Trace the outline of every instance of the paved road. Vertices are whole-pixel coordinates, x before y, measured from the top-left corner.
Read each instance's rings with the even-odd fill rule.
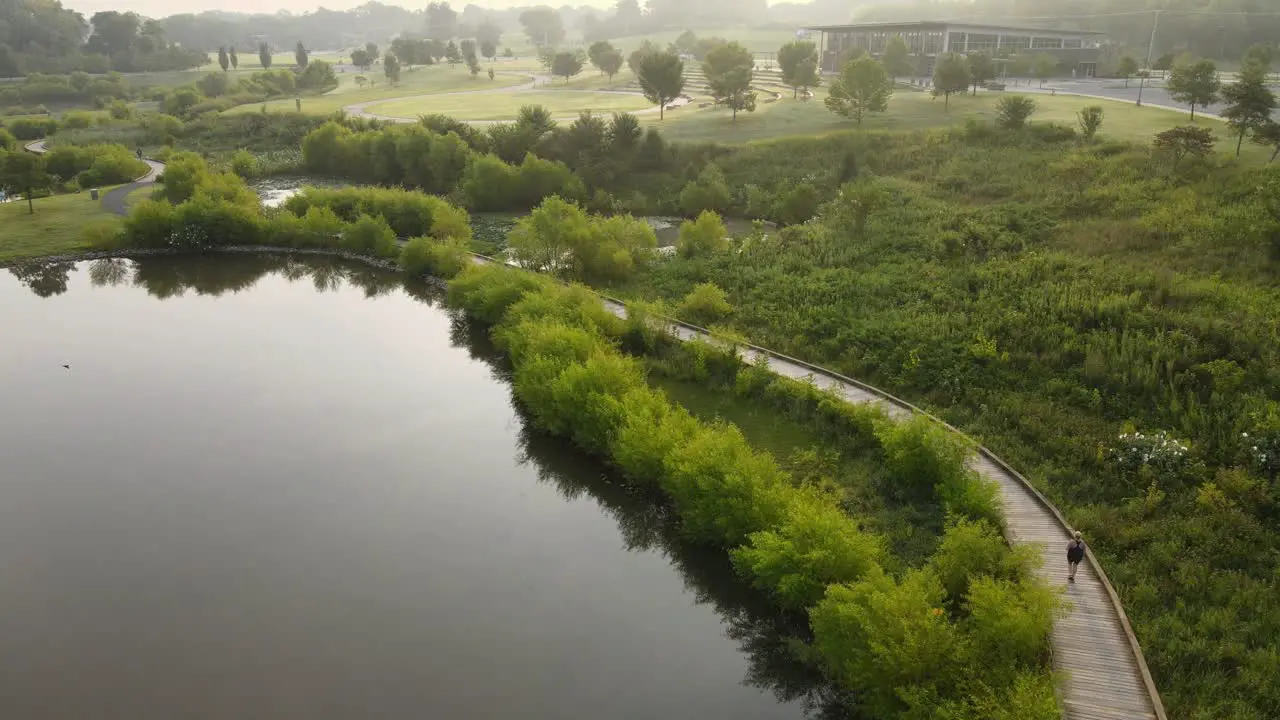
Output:
[[[1137,80],[1131,80],[1127,89],[1122,81],[1103,79],[1082,79],[1076,80],[1060,79],[1049,82],[1042,90],[1034,80],[1030,85],[1011,86],[1010,90],[1029,92],[1054,92],[1085,96],[1120,101],[1137,102],[1139,89]],[[1141,90],[1143,106],[1158,107],[1189,113],[1189,106],[1174,100],[1165,87],[1149,85]],[[1196,116],[1220,117],[1220,113],[1225,106],[1221,102],[1204,107],[1196,106]],[[1280,121],[1280,107],[1272,115]]]
[[[158,161],[143,158],[148,167],[148,173],[140,177],[131,183],[114,188],[103,194],[100,201],[103,207],[109,211],[119,215],[128,215],[128,209],[126,203],[127,196],[136,189],[154,184],[159,175],[163,173],[165,165]],[[45,140],[38,140],[28,143],[24,146],[27,151],[38,154],[48,153]]]

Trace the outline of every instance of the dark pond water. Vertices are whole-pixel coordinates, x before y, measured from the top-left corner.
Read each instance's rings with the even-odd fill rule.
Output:
[[[107,261],[0,272],[0,308],[5,328],[0,364],[0,717],[49,720],[412,718],[793,718],[836,712],[820,703],[826,693],[787,651],[794,628],[736,582],[722,555],[679,543],[659,502],[630,493],[597,463],[531,431],[513,405],[504,369],[478,333],[440,306],[432,292],[358,266],[257,257]]]

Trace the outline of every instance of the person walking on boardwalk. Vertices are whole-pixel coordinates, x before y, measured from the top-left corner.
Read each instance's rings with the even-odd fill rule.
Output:
[[[1069,575],[1068,579],[1070,583],[1074,583],[1077,569],[1079,565],[1083,560],[1085,555],[1086,546],[1079,531],[1076,531],[1073,538],[1067,546],[1067,556],[1069,567]]]

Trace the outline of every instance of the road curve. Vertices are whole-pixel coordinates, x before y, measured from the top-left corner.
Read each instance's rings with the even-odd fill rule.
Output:
[[[118,215],[128,215],[128,210],[126,203],[127,196],[135,190],[144,187],[154,184],[159,176],[163,173],[165,165],[161,162],[149,159],[143,158],[148,167],[148,172],[130,183],[113,188],[102,195],[100,202],[105,209]],[[27,143],[24,147],[26,151],[38,154],[49,152],[44,139]]]

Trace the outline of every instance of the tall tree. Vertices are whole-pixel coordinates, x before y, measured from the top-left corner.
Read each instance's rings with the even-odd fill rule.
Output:
[[[1137,74],[1139,67],[1137,60],[1131,56],[1125,54],[1118,62],[1116,70],[1116,74],[1123,78],[1125,83],[1125,88],[1128,88],[1128,83],[1130,78]]]
[[[817,55],[816,45],[812,42],[798,41],[792,41],[782,46],[777,53],[777,59],[783,83],[793,88],[793,97],[797,97],[800,87],[811,87],[816,79]]]
[[[570,78],[581,73],[585,64],[585,58],[580,51],[562,51],[553,56],[550,68],[553,75],[560,77],[564,77],[567,85]]]
[[[544,6],[539,6],[525,11],[519,16],[519,20],[526,34],[536,47],[543,48],[557,47],[565,39],[565,29],[560,12],[556,9]]]
[[[497,54],[497,48],[500,42],[502,34],[502,29],[491,19],[487,18],[476,28],[476,37],[483,56],[492,60]]]
[[[45,157],[33,153],[23,152],[11,152],[4,155],[0,162],[0,187],[12,194],[24,194],[28,200],[29,214],[34,214],[33,197],[36,192],[46,189],[51,185],[52,179],[46,170]]]
[[[230,65],[229,56],[225,46],[220,46],[218,49],[218,64],[225,73],[228,70]]]
[[[88,51],[110,56],[128,53],[133,48],[142,25],[141,19],[136,13],[130,12],[105,11],[95,13],[90,21],[94,30],[85,45]]]
[[[857,124],[861,125],[865,113],[887,111],[888,101],[893,92],[893,82],[889,77],[885,68],[881,63],[869,57],[863,57],[848,63],[843,67],[840,75],[832,84],[829,95],[825,102],[828,109],[839,115],[855,119]]]
[[[373,58],[377,58],[380,54],[379,50],[379,46],[371,41],[366,43],[365,49]]]
[[[638,0],[619,0],[616,5],[614,20],[620,27],[622,36],[629,36],[643,19],[643,13]]]
[[[1272,164],[1280,154],[1280,122],[1270,121],[1256,129],[1251,138],[1252,141],[1258,144],[1269,147],[1273,150],[1268,162]]]
[[[664,118],[666,105],[681,95],[685,87],[684,63],[676,53],[657,52],[644,55],[638,61],[637,73],[641,87],[647,99],[660,107],[660,120]]]
[[[732,110],[735,122],[739,111],[753,112],[756,108],[757,94],[750,88],[754,77],[754,57],[751,52],[737,42],[732,42],[716,48],[707,54],[702,66],[710,92],[717,103],[729,106]]]
[[[1227,106],[1221,113],[1229,125],[1238,134],[1236,154],[1239,158],[1244,137],[1247,133],[1255,132],[1271,121],[1271,116],[1277,104],[1276,97],[1267,84],[1267,67],[1259,62],[1246,64],[1238,73],[1236,82],[1222,88],[1221,95]]]
[[[640,72],[640,68],[644,59],[652,55],[661,54],[663,50],[650,40],[644,40],[641,45],[628,56],[627,63],[632,72],[639,76]]]
[[[445,49],[445,57],[450,65],[455,65],[461,62],[462,58],[460,50],[456,43],[451,40],[448,43]]]
[[[1211,60],[1203,59],[1198,61],[1177,63],[1173,66],[1166,88],[1173,100],[1190,105],[1190,118],[1194,120],[1195,109],[1197,105],[1203,106],[1211,104],[1217,100],[1221,85],[1217,75],[1215,64]]]
[[[915,70],[915,66],[911,59],[909,48],[901,35],[895,35],[889,40],[882,57],[882,61],[890,78],[896,83],[897,77],[911,75]]]
[[[970,75],[970,81],[975,97],[978,87],[995,76],[995,67],[991,57],[985,53],[978,52],[967,55]]]
[[[233,69],[238,69],[238,56],[235,47],[231,46],[228,51],[228,55],[230,64]]]
[[[352,51],[350,55],[351,59],[353,65],[367,71],[373,63],[373,58],[366,49],[361,48]]]
[[[1039,81],[1040,87],[1044,87],[1044,82],[1054,76],[1057,70],[1059,60],[1055,57],[1046,53],[1041,53],[1036,56],[1033,61],[1032,70],[1033,74]]]
[[[295,63],[296,67],[303,68],[307,66],[309,59],[309,53],[301,41],[298,41],[295,48]]]
[[[458,20],[457,13],[453,10],[448,2],[431,2],[427,8],[427,36],[443,43],[452,39],[456,36]]]
[[[968,90],[970,79],[969,64],[965,57],[956,53],[948,53],[936,59],[933,77],[933,93],[935,97],[940,94],[944,96],[944,107],[949,109],[949,98],[952,93],[963,93]]]
[[[592,61],[595,66],[608,77],[611,83],[613,78],[618,73],[625,62],[622,52],[608,43],[603,43],[609,47],[600,49],[596,56],[592,56]]]
[[[614,50],[614,46],[607,41],[602,40],[592,43],[588,49],[587,54],[591,64],[600,70],[601,74],[605,74],[603,70],[600,66],[600,59],[606,54]]]
[[[392,53],[388,52],[383,56],[383,64],[384,74],[390,83],[395,84],[400,80],[401,68],[398,58]]]
[[[272,65],[273,58],[270,48],[266,42],[262,42],[259,46],[259,58],[261,67],[268,70]]]

